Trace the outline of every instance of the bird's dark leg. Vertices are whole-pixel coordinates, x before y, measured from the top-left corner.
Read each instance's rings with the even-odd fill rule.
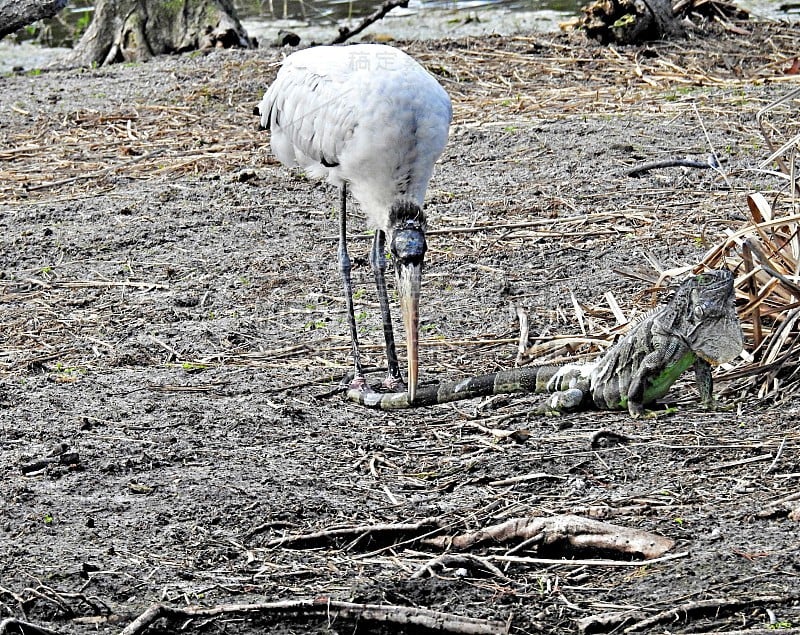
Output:
[[[361,363],[352,294],[351,272],[352,264],[347,250],[346,239],[346,210],[347,188],[343,183],[341,190],[340,225],[338,255],[339,268],[342,279],[353,349],[354,371],[354,376],[349,388],[357,388],[361,390],[369,391],[370,389],[364,377],[363,368]]]
[[[388,374],[383,383],[384,387],[393,391],[402,392],[405,388],[399,366],[394,337],[389,303],[385,278],[386,263],[385,250],[385,232],[377,229],[373,241],[370,259],[376,283],[382,316],[383,328],[386,344],[386,350],[388,369]]]

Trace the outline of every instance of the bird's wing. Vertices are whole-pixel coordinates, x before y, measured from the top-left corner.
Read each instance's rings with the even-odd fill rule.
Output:
[[[287,59],[259,106],[262,127],[271,129],[273,150],[280,161],[289,165],[297,164],[306,169],[333,167],[339,163],[340,152],[351,136],[356,124],[357,114],[352,107],[348,108],[347,92],[354,89],[339,81],[329,68],[324,75],[303,62],[303,58],[295,60],[296,54]]]

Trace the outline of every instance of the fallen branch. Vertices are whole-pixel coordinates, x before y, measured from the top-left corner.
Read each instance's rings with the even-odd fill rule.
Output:
[[[1,0],[0,5],[0,39],[24,27],[42,19],[53,17],[66,6],[68,0],[48,0],[44,1],[20,0]]]
[[[639,177],[648,172],[657,169],[673,167],[684,167],[702,169],[715,169],[720,167],[714,156],[705,161],[700,161],[688,159],[670,159],[645,163],[626,170],[625,175],[632,177]]]
[[[664,622],[687,621],[691,615],[716,614],[764,604],[783,604],[794,601],[799,597],[797,593],[784,596],[759,596],[747,599],[727,598],[700,600],[685,603],[661,612],[639,621],[624,629],[624,634],[645,630]]]
[[[645,612],[638,610],[632,610],[623,612],[608,612],[589,616],[577,619],[576,624],[580,633],[585,633],[589,634],[598,633],[608,633],[614,631],[625,624],[635,620],[639,621],[645,617]]]
[[[58,632],[26,622],[12,618],[8,618],[0,622],[0,635],[12,634],[17,635],[58,635]]]
[[[330,44],[340,44],[359,33],[375,22],[381,19],[393,9],[397,7],[408,8],[408,0],[385,0],[385,2],[374,12],[363,19],[361,23],[352,30],[345,26],[340,27],[338,36],[331,41]]]
[[[78,452],[64,452],[55,456],[47,457],[22,465],[20,468],[23,475],[29,475],[35,472],[41,471],[51,465],[57,465],[70,466],[79,465],[80,461]]]
[[[572,558],[568,559],[560,558],[547,558],[506,555],[492,555],[487,558],[494,562],[502,563],[523,564],[548,567],[554,565],[580,567],[607,567],[614,568],[641,567],[644,563],[638,559],[633,561],[627,560],[601,559],[600,558],[588,559]],[[685,551],[649,559],[645,564],[652,565],[688,557],[690,552]]]
[[[317,547],[334,543],[344,539],[352,541],[356,543],[368,538],[376,541],[385,542],[390,539],[399,538],[406,539],[408,534],[417,537],[439,530],[441,526],[439,519],[432,517],[413,523],[366,525],[327,530],[278,538],[268,541],[266,547],[306,548]],[[250,532],[250,537],[260,532],[258,528]]]
[[[301,615],[324,615],[329,623],[339,620],[361,622],[366,621],[419,627],[438,632],[465,635],[498,635],[508,633],[508,625],[499,621],[466,617],[415,607],[392,605],[361,604],[332,600],[325,596],[311,600],[291,600],[253,604],[234,604],[209,607],[193,607],[177,608],[159,604],[151,606],[124,629],[120,635],[140,635],[159,618],[171,621],[237,615],[258,615],[265,618],[288,614]]]
[[[460,550],[464,550],[484,542],[505,543],[517,540],[529,541],[539,547],[546,545],[568,546],[577,550],[585,550],[589,549],[616,552],[646,559],[659,557],[674,546],[674,541],[668,538],[640,530],[622,527],[594,520],[571,515],[562,515],[547,518],[533,517],[511,519],[503,523],[453,537],[449,536],[439,536],[426,539],[422,541],[425,545]]]
[[[463,569],[473,572],[473,576],[483,575],[484,578],[488,574],[503,581],[508,580],[507,576],[496,566],[484,558],[471,554],[457,554],[447,553],[432,559],[422,565],[411,577],[411,579],[419,579],[428,576],[433,576],[437,570],[446,569]]]

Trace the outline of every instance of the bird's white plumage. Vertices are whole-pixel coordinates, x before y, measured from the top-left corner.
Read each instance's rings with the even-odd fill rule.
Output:
[[[312,177],[324,179],[339,186],[346,182],[353,195],[362,206],[370,223],[389,232],[389,209],[398,201],[410,201],[421,207],[434,164],[445,147],[452,114],[450,99],[438,82],[419,64],[403,52],[390,46],[364,44],[360,45],[315,47],[294,53],[287,58],[259,105],[262,126],[270,128],[272,149],[279,160],[287,166],[298,166]]]

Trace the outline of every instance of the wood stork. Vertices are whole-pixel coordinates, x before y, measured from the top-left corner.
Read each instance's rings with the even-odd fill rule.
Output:
[[[294,53],[287,58],[257,108],[262,127],[271,131],[271,150],[285,166],[298,166],[310,177],[324,179],[341,188],[338,260],[343,283],[353,347],[355,371],[351,386],[367,391],[371,390],[363,375],[352,299],[351,264],[346,245],[346,204],[348,188],[365,213],[369,225],[375,229],[370,259],[378,291],[386,343],[388,374],[382,386],[395,391],[405,390],[396,353],[384,274],[386,267],[385,246],[388,241],[393,258],[407,344],[408,382],[409,401],[413,402],[418,380],[418,312],[423,260],[426,249],[423,200],[435,163],[446,145],[452,113],[450,98],[438,82],[418,63],[398,49],[376,43],[345,46],[319,46]]]

